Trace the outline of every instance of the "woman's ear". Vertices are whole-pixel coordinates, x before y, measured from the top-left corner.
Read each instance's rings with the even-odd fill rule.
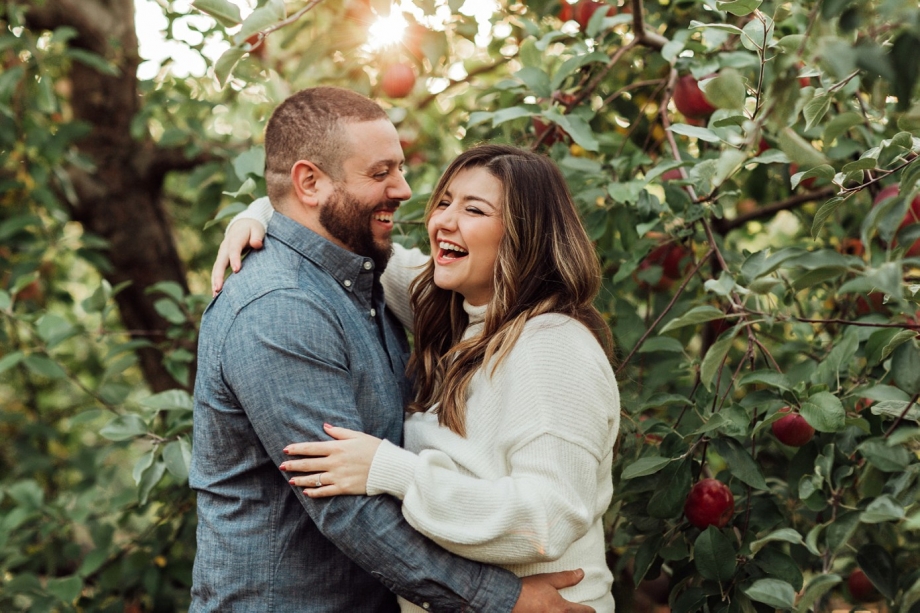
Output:
[[[313,163],[307,160],[299,160],[292,166],[291,173],[291,180],[295,196],[300,204],[310,207],[314,207],[318,205],[320,200],[319,196],[320,186],[319,184],[324,177],[324,173]]]

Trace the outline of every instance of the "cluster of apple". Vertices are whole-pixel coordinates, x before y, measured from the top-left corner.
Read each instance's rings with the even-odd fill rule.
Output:
[[[581,30],[584,31],[595,12],[602,7],[607,7],[607,16],[615,16],[619,7],[594,0],[580,0],[576,3],[572,4],[562,0],[560,6],[559,18],[563,21],[568,21],[573,20],[577,22]]]

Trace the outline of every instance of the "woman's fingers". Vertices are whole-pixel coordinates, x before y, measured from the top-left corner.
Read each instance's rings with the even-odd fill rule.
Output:
[[[366,436],[366,434],[362,432],[348,429],[331,425],[327,423],[324,423],[324,431],[337,440],[343,440],[357,438],[361,436]]]
[[[224,274],[226,269],[230,262],[227,250],[227,242],[225,238],[220,245],[216,259],[211,272],[212,292],[212,296],[216,296],[222,288],[224,280]]]
[[[303,442],[290,444],[284,448],[283,452],[288,455],[301,456],[327,456],[331,454],[333,450],[332,445],[328,442]]]
[[[281,464],[280,469],[287,472],[298,472],[305,473],[326,470],[330,467],[323,456],[318,458],[309,458],[292,460],[288,460]]]

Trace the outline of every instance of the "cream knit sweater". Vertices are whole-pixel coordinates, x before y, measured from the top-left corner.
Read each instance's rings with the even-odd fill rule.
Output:
[[[488,367],[480,368],[470,383],[466,411],[466,438],[440,426],[433,411],[408,415],[404,428],[404,449],[384,440],[374,458],[367,485],[368,495],[391,494],[403,500],[403,515],[412,526],[450,551],[467,558],[503,566],[520,576],[582,567],[586,576],[578,585],[560,591],[567,600],[592,605],[598,613],[611,613],[615,608],[611,594],[612,576],[605,562],[605,538],[601,519],[610,504],[612,452],[619,426],[619,395],[612,369],[596,339],[586,327],[565,315],[549,314],[530,319],[513,348],[492,376]],[[382,278],[387,304],[406,325],[412,327],[407,288],[429,257],[395,244],[393,256]],[[471,322],[463,338],[481,333],[486,308],[463,304]],[[402,611],[425,611],[400,598]],[[246,215],[264,222],[264,216]]]

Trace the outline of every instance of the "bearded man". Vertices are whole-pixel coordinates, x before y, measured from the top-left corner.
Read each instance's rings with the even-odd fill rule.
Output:
[[[283,102],[270,117],[265,136],[267,189],[274,211],[262,249],[251,255],[242,271],[229,279],[204,314],[200,331],[194,415],[194,444],[189,483],[198,492],[198,548],[194,565],[191,612],[386,612],[399,610],[392,591],[430,611],[584,611],[562,599],[556,589],[576,583],[577,573],[556,573],[521,580],[508,571],[456,557],[413,530],[402,517],[397,500],[388,496],[309,499],[278,470],[286,444],[324,438],[324,421],[401,443],[403,412],[412,391],[404,375],[409,349],[401,325],[387,312],[379,279],[390,255],[394,210],[412,194],[402,174],[404,159],[395,128],[378,105],[358,94],[337,88],[322,87],[300,91]]]

